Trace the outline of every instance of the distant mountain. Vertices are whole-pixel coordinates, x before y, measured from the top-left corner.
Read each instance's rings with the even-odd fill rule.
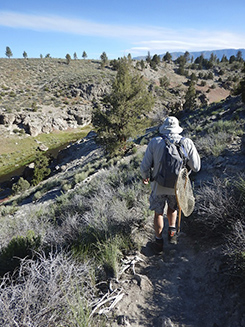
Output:
[[[240,51],[242,52],[242,57],[245,61],[245,49],[224,49],[220,50],[203,51],[195,52],[189,52],[190,54],[190,59],[193,55],[194,60],[202,54],[204,54],[203,55],[205,59],[209,59],[212,53],[217,56],[218,59],[222,59],[223,55],[224,55],[229,59],[232,55],[236,56],[237,52]],[[172,58],[172,60],[174,60],[178,58],[179,56],[184,55],[184,52],[171,52]],[[145,59],[147,57],[145,56],[140,56],[138,57],[133,58],[137,60]],[[165,53],[159,55],[161,59],[165,54]]]

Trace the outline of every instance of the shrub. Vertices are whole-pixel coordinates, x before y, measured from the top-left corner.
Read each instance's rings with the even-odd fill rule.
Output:
[[[9,243],[8,246],[2,249],[0,255],[0,275],[2,276],[7,272],[13,272],[15,268],[19,265],[21,259],[28,257],[32,257],[33,250],[37,250],[41,243],[41,239],[40,236],[36,236],[34,232],[33,231],[29,231],[25,237],[21,236],[17,236],[13,238],[12,239]]]
[[[13,183],[12,190],[12,191],[14,195],[25,191],[29,189],[30,186],[29,182],[22,177],[20,177],[20,178],[14,185]]]
[[[219,238],[223,238],[230,234],[234,227],[235,222],[244,220],[243,215],[244,214],[240,207],[241,202],[241,198],[237,196],[236,188],[233,183],[227,180],[222,180],[215,177],[212,182],[206,184],[196,191],[196,207],[193,214],[190,219],[186,222],[188,227],[188,233],[205,238],[210,238],[214,237]]]
[[[160,86],[163,87],[168,87],[170,83],[168,78],[166,77],[168,76],[164,76],[164,77],[159,78]]]
[[[1,283],[0,304],[0,319],[3,326],[30,326],[37,327],[58,326],[62,327],[69,326],[82,326],[87,327],[98,326],[97,319],[91,315],[92,303],[96,298],[96,290],[94,286],[93,271],[86,263],[77,262],[72,258],[62,253],[51,253],[46,259],[45,255],[39,255],[36,261],[29,259],[22,260],[20,269],[17,280],[11,277],[2,279]]]
[[[32,185],[37,185],[50,174],[51,171],[50,168],[48,168],[49,161],[47,157],[41,153],[39,153],[36,158],[34,162],[35,166],[34,165],[34,169],[32,181]]]

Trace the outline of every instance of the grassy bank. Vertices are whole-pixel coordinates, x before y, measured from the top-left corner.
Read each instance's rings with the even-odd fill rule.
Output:
[[[82,128],[74,129],[63,131],[56,131],[52,133],[48,134],[41,134],[35,137],[27,136],[10,135],[7,137],[2,139],[0,145],[0,177],[10,173],[32,161],[35,157],[35,155],[41,143],[50,149],[50,150],[58,148],[70,142],[73,142],[86,136],[91,129],[91,126],[87,126]]]

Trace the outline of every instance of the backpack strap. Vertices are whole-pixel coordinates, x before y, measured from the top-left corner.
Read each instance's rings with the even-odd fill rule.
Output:
[[[184,161],[184,166],[186,166],[188,159],[189,159],[188,154],[184,146],[184,142],[183,142],[185,138],[186,137],[182,137],[178,143],[180,148],[179,147],[180,151],[179,151],[182,155],[182,157]]]

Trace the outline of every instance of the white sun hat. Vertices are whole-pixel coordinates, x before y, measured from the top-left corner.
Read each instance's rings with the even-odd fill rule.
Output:
[[[179,126],[179,122],[177,118],[173,116],[168,116],[170,117],[167,117],[162,125],[160,126],[159,131],[161,134],[165,134],[176,133],[178,134],[182,132],[184,130]]]

